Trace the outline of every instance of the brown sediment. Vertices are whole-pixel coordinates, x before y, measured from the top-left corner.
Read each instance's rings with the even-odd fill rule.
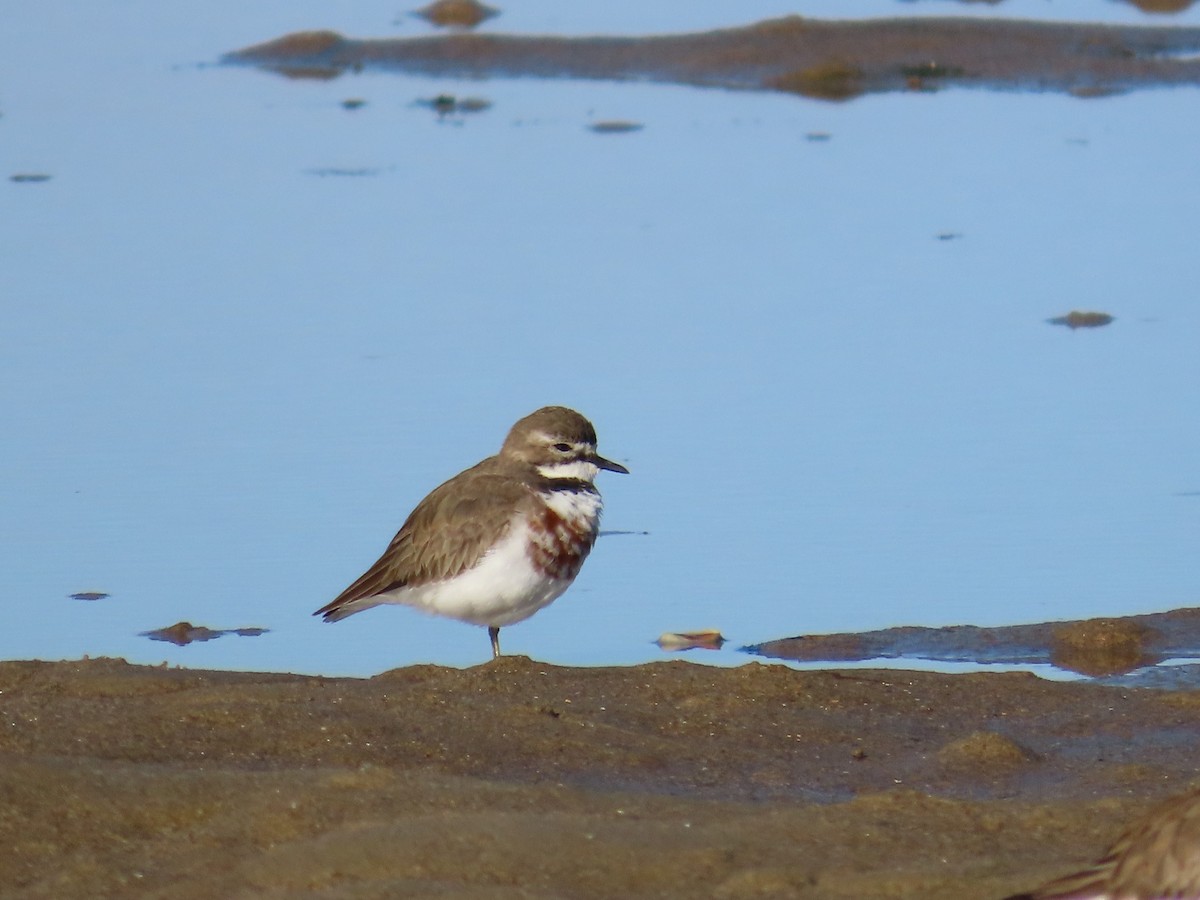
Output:
[[[562,37],[462,34],[402,39],[349,39],[332,32],[301,32],[225,55],[225,62],[255,65],[294,76],[302,72],[328,78],[344,70],[371,67],[457,77],[520,76],[652,80],[745,90],[779,90],[840,101],[869,92],[917,90],[926,91],[954,85],[996,89],[1055,90],[1088,97],[1142,87],[1200,83],[1200,27],[1141,27],[1004,20],[937,18],[848,21],[823,21],[794,16],[743,27],[699,33],[642,37]]]
[[[1126,0],[1144,12],[1153,13],[1175,13],[1185,11],[1193,5],[1194,0]]]
[[[437,1],[415,11],[415,14],[438,26],[447,27],[472,28],[499,14],[499,10],[481,3],[476,0],[435,0]]]
[[[769,80],[767,86],[778,90],[820,99],[840,101],[854,98],[864,93],[864,73],[859,67],[843,61],[834,60],[791,71]]]
[[[947,744],[938,751],[938,759],[943,765],[956,768],[963,768],[973,771],[1004,772],[1033,763],[1037,759],[1036,754],[1007,737],[990,731],[978,731]]]
[[[563,668],[509,656],[466,671],[418,665],[363,679],[200,671],[132,666],[116,660],[0,663],[0,880],[7,895],[23,897],[389,897],[396,896],[632,898],[852,897],[995,898],[1029,887],[1093,859],[1133,815],[1196,779],[1195,721],[1200,695],[1048,682],[1027,674],[948,675],[897,671],[803,671],[754,663],[728,670],[675,662],[620,668]]]
[[[1051,662],[1056,666],[1091,676],[1103,676],[1128,672],[1142,666],[1154,664],[1160,658],[1150,650],[1148,645],[1157,634],[1153,630],[1137,622],[1124,619],[1102,618],[1064,624],[1054,629],[1051,640]]]

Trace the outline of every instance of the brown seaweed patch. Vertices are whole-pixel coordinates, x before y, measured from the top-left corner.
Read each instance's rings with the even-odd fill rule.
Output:
[[[1066,326],[1073,330],[1079,328],[1090,328],[1106,326],[1114,321],[1114,317],[1108,313],[1085,311],[1072,311],[1066,315],[1045,320],[1050,324]]]
[[[257,627],[216,630],[201,626],[195,626],[185,620],[171,626],[146,632],[140,632],[140,636],[148,637],[152,640],[168,642],[182,647],[190,643],[208,641],[227,635],[248,636],[253,637],[266,633],[269,629]]]
[[[1152,630],[1127,619],[1099,618],[1064,625],[1053,632],[1050,650],[1052,663],[1059,667],[1094,677],[1125,673],[1159,661],[1147,650],[1146,641],[1153,636]]]
[[[856,65],[838,61],[829,61],[781,75],[768,81],[766,86],[779,90],[816,99],[843,101],[853,99],[865,93],[863,70]]]
[[[486,5],[475,0],[435,0],[437,1],[415,11],[414,15],[425,19],[434,25],[446,27],[473,28],[485,20],[499,15],[500,10]]]

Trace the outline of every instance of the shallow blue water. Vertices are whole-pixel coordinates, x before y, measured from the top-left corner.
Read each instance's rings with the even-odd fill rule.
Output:
[[[365,674],[417,660],[469,665],[488,656],[484,631],[391,607],[329,626],[309,617],[376,558],[414,503],[440,481],[495,450],[514,419],[547,402],[574,405],[597,423],[602,453],[629,464],[630,477],[601,475],[608,529],[650,532],[602,538],[575,587],[551,608],[503,633],[506,651],[572,664],[628,663],[662,656],[652,642],[662,631],[719,627],[730,649],[688,658],[738,664],[737,646],[792,634],[968,622],[985,625],[1147,612],[1200,604],[1195,548],[1200,530],[1199,332],[1195,89],[1162,90],[1099,100],[964,91],[864,98],[846,104],[655,85],[507,80],[463,82],[374,74],[315,83],[195,63],[293,29],[330,26],[358,35],[424,33],[421,22],[366,3],[334,17],[318,3],[254,9],[207,3],[202,21],[161,4],[30,4],[0,35],[0,175],[48,172],[48,183],[0,182],[0,410],[0,594],[8,612],[0,659],[112,655],[197,666]],[[830,15],[831,5],[700,4],[668,23],[629,3],[578,11],[533,4],[492,21],[497,30],[645,32],[733,25],[788,11]],[[1125,4],[1007,3],[992,13],[1195,23],[1197,15],[1146,18]],[[137,635],[183,619],[215,629],[260,626],[271,632],[175,648]],[[414,101],[441,93],[488,97],[490,111],[443,121]],[[974,8],[934,2],[862,5],[861,14],[961,14]],[[1108,328],[1070,331],[1044,321],[1078,307],[1116,315]],[[645,122],[637,134],[596,136],[585,126],[605,117]],[[112,595],[92,603],[67,598],[88,589]]]

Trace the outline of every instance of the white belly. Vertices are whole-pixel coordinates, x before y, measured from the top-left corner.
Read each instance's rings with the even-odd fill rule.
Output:
[[[535,563],[529,549],[531,538],[544,542],[545,535],[533,534],[523,518],[513,521],[506,539],[489,551],[473,568],[450,580],[412,587],[405,587],[371,598],[372,603],[394,603],[412,606],[427,612],[483,626],[503,627],[526,619],[561,596],[573,582],[575,575],[556,577],[546,575]],[[592,535],[598,527],[601,503],[597,494],[581,494],[568,497],[554,496],[549,504],[555,513]],[[579,562],[589,553],[591,542],[589,538]]]

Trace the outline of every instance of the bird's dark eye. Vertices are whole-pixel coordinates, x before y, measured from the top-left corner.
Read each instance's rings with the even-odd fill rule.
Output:
[[[571,449],[571,445],[565,442],[555,443],[554,447],[557,451],[565,453]]]

